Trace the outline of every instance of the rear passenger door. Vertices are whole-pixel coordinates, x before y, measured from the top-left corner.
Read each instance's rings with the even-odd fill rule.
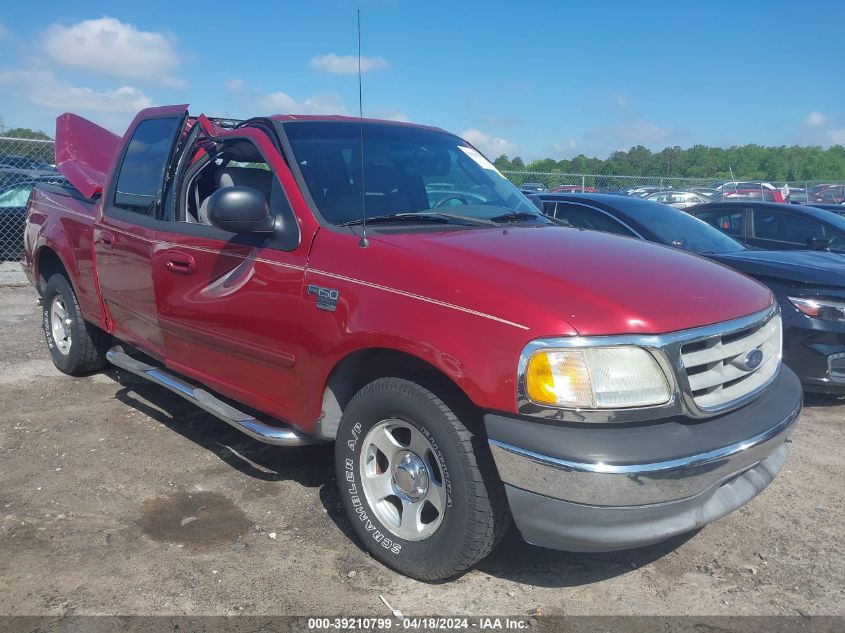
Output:
[[[769,250],[802,250],[810,248],[807,241],[811,238],[824,239],[825,233],[823,225],[812,219],[803,217],[793,214],[765,208],[752,208],[752,234],[748,240],[748,244]]]
[[[119,157],[107,188],[102,195],[102,216],[95,222],[94,233],[97,277],[101,294],[116,337],[140,348],[158,359],[164,357],[163,340],[157,317],[157,308],[152,276],[151,261],[155,243],[155,227],[160,210],[167,169],[175,145],[181,134],[187,114],[185,105],[145,109],[133,121],[123,140],[123,154]]]

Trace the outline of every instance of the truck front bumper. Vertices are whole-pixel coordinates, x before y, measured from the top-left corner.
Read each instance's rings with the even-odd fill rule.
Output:
[[[703,526],[741,507],[766,487],[779,471],[786,457],[786,441],[802,405],[801,384],[791,370],[784,366],[775,382],[753,402],[737,410],[706,420],[675,418],[643,425],[571,424],[488,413],[484,419],[491,450],[516,523],[526,542],[546,547],[574,551],[611,551],[648,545]]]

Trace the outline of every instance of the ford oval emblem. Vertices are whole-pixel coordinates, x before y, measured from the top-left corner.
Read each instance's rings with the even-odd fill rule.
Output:
[[[745,356],[743,364],[749,371],[757,369],[762,363],[764,357],[763,353],[760,349],[753,349]]]

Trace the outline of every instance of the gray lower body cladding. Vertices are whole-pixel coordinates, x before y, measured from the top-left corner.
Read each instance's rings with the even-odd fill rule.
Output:
[[[484,419],[493,456],[506,489],[514,520],[528,543],[572,551],[609,551],[647,545],[702,526],[744,505],[770,483],[786,459],[786,440],[801,410],[801,384],[790,369],[784,368],[774,384],[753,402],[735,411],[703,421],[669,420],[648,425],[570,425],[489,414]]]

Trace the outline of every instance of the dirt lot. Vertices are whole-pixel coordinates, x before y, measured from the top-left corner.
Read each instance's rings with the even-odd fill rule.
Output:
[[[406,614],[524,614],[539,606],[545,614],[788,614],[845,614],[845,456],[845,402],[819,397],[811,399],[793,436],[787,465],[772,486],[745,508],[692,535],[654,547],[612,555],[580,555],[536,549],[523,543],[514,530],[479,568],[450,583],[428,585],[399,576],[369,558],[352,539],[333,482],[330,446],[280,450],[253,441],[163,390],[113,370],[79,380],[62,375],[51,365],[41,333],[34,292],[13,273],[0,276],[0,468],[0,614],[332,614],[389,615],[379,595]]]

